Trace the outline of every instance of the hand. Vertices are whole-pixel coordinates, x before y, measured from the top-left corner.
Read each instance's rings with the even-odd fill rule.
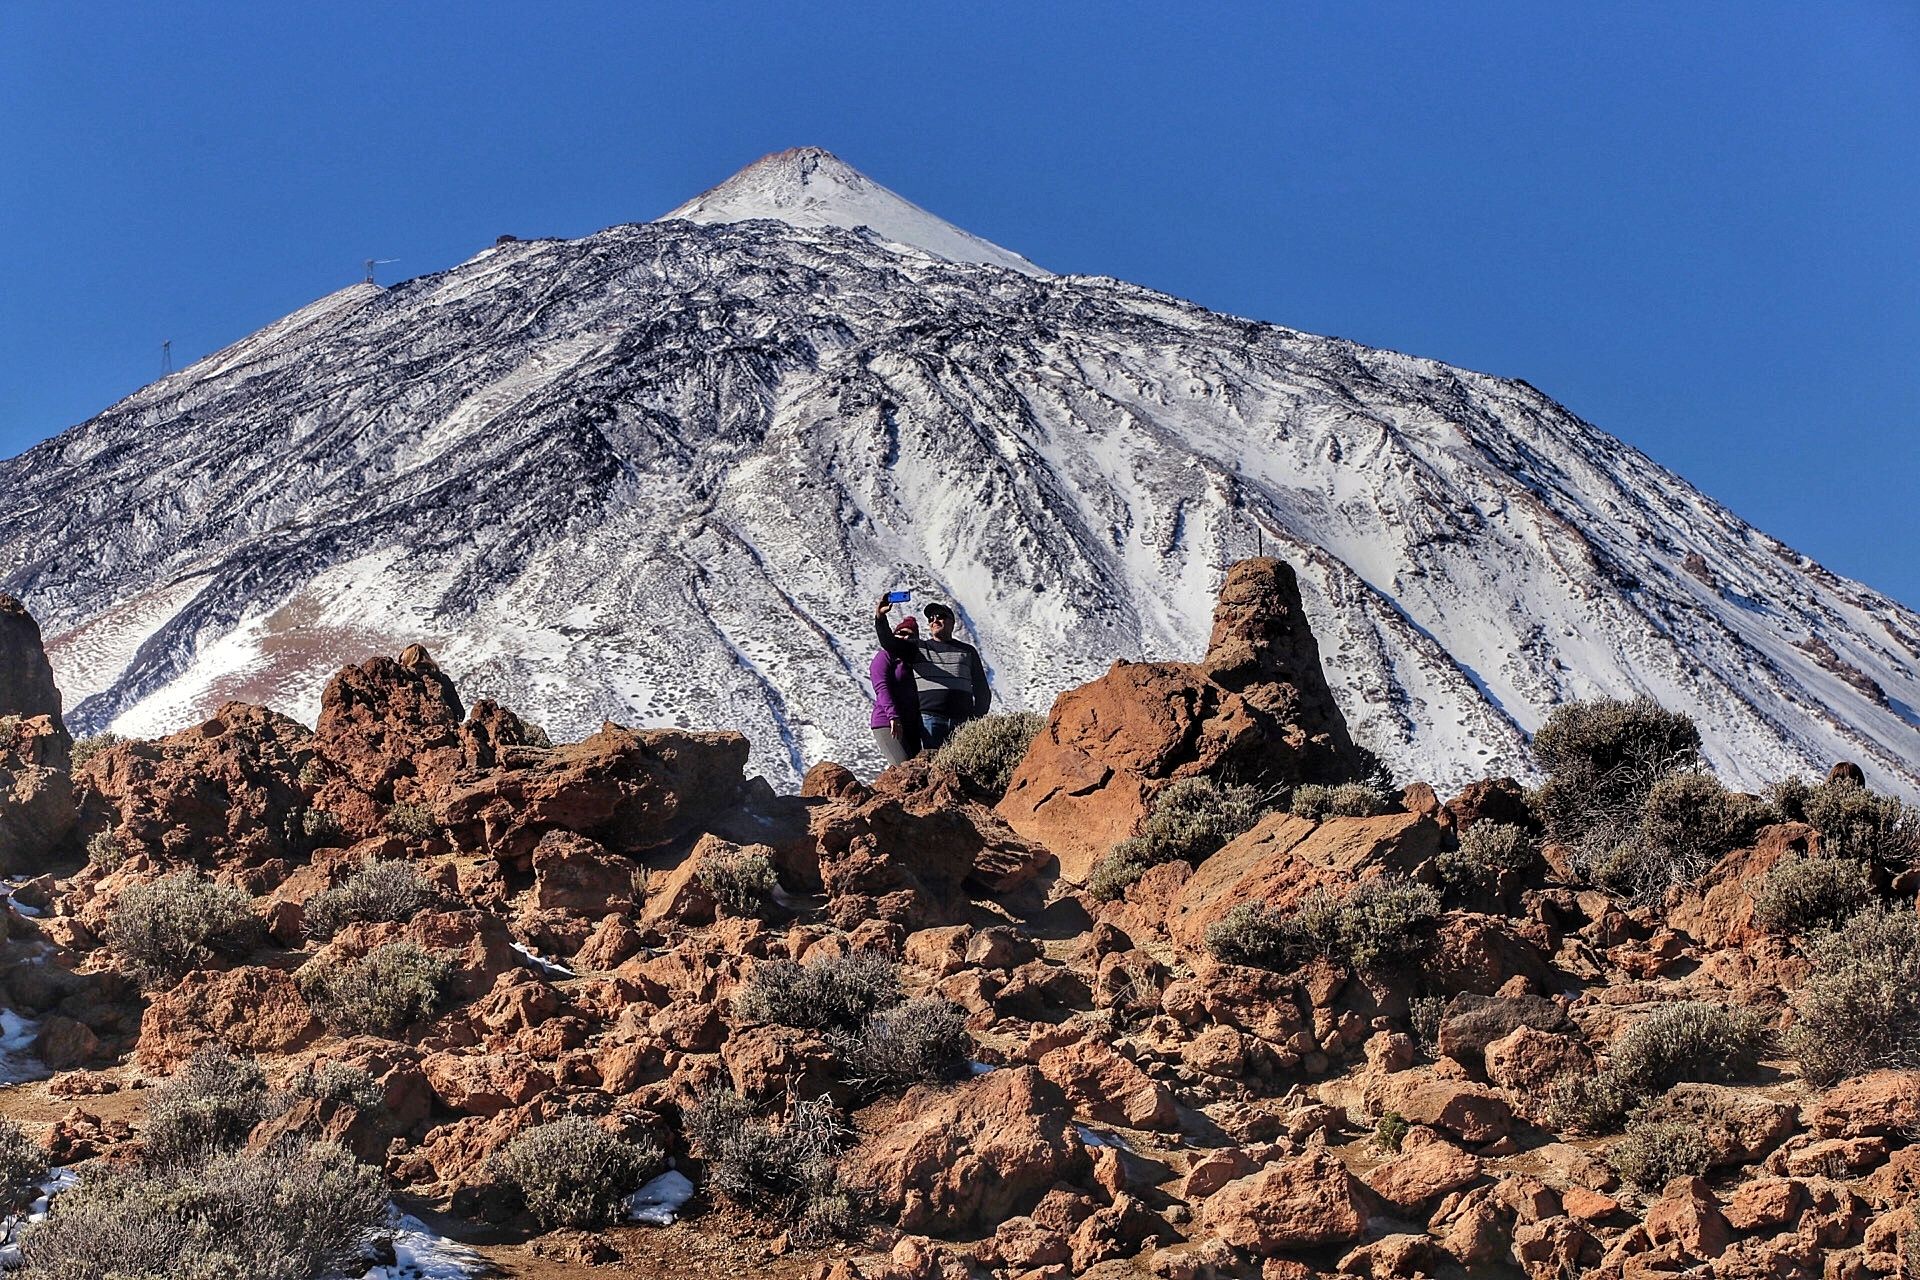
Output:
[[[889,720],[889,730],[893,737],[898,740],[900,736],[899,729],[899,720]]]
[[[887,616],[890,612],[892,604],[886,597],[884,592],[882,596],[878,601],[876,607],[876,616],[883,617]]]

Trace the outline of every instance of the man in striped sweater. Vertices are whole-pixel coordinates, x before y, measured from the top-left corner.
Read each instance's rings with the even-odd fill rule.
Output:
[[[991,705],[991,691],[980,655],[973,645],[953,639],[955,616],[951,607],[935,601],[923,609],[928,626],[928,637],[896,635],[888,623],[892,604],[883,596],[877,605],[875,617],[876,639],[886,653],[907,663],[914,679],[922,725],[922,745],[928,752],[939,748],[959,723],[987,714]]]

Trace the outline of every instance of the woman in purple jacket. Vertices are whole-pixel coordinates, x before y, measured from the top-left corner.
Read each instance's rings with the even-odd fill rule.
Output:
[[[870,727],[876,743],[890,765],[902,763],[919,752],[921,744],[921,723],[915,679],[908,664],[882,650],[875,654],[870,664],[870,678],[874,694],[874,704],[870,719]],[[894,628],[894,635],[910,640],[918,638],[918,622],[909,615]]]

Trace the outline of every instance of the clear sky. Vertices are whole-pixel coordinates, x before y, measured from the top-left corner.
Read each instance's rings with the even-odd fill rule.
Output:
[[[15,0],[0,10],[0,244],[0,457],[84,419],[158,374],[164,338],[182,365],[360,276],[363,258],[395,258],[383,281],[450,267],[505,233],[570,236],[653,217],[772,149],[820,144],[914,201],[1053,270],[1117,275],[1225,310],[1526,379],[1828,566],[1920,605],[1920,8],[1910,0],[1445,3],[758,3],[230,3]]]

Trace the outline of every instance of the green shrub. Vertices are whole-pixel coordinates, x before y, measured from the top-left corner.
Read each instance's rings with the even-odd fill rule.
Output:
[[[0,716],[0,750],[10,750],[19,740],[24,722],[23,716],[15,715]]]
[[[88,861],[106,871],[115,870],[125,863],[128,853],[126,846],[114,829],[107,829],[96,833],[87,841],[86,852]]]
[[[1125,847],[1129,842],[1123,841],[1095,864],[1087,883],[1087,893],[1097,902],[1116,901],[1151,868],[1147,864],[1140,861]]]
[[[766,853],[750,847],[734,849],[704,856],[695,873],[697,881],[711,893],[722,910],[731,915],[747,917],[758,915],[771,897],[778,883],[776,868]]]
[[[1777,862],[1753,891],[1754,921],[1768,932],[1783,935],[1804,935],[1843,922],[1869,904],[1873,892],[1863,864],[1843,857],[1794,855]]]
[[[237,1057],[224,1046],[210,1045],[197,1050],[184,1067],[152,1090],[146,1113],[145,1160],[154,1167],[192,1164],[243,1144],[254,1126],[274,1113],[278,1103],[269,1090],[262,1070],[253,1060]]]
[[[742,984],[735,1004],[740,1015],[748,1020],[800,1028],[858,1031],[875,1012],[898,1003],[902,997],[898,962],[876,952],[824,956],[804,964],[784,959],[758,962]]]
[[[1420,1048],[1430,1056],[1437,1054],[1439,1030],[1448,1000],[1442,995],[1415,996],[1409,1000],[1409,1021],[1410,1029]]]
[[[1548,1117],[1554,1128],[1592,1134],[1618,1132],[1645,1099],[1641,1092],[1613,1072],[1603,1071],[1593,1075],[1565,1076],[1554,1082],[1547,1099]]]
[[[441,828],[431,807],[423,804],[408,802],[399,802],[391,805],[385,816],[385,825],[390,832],[411,839],[424,839],[439,835]]]
[[[1747,796],[1731,792],[1710,775],[1695,771],[1680,771],[1665,776],[1651,787],[1643,805],[1639,827],[1639,839],[1663,852],[1682,869],[1674,873],[1675,882],[1696,879],[1729,852],[1750,842],[1767,816],[1763,807]]]
[[[617,1221],[626,1198],[662,1166],[663,1153],[657,1145],[615,1135],[587,1118],[573,1116],[523,1130],[490,1158],[490,1172],[498,1180],[517,1189],[533,1217],[545,1228],[598,1226]]]
[[[32,1202],[38,1195],[39,1184],[46,1179],[50,1170],[50,1163],[46,1150],[25,1133],[18,1123],[9,1118],[0,1118],[0,1213],[21,1209]]]
[[[110,732],[103,732],[98,734],[84,736],[75,740],[71,750],[71,767],[77,772],[101,752],[126,740],[122,735]]]
[[[158,1168],[91,1166],[80,1182],[57,1197],[47,1220],[28,1229],[21,1243],[23,1262],[19,1280],[217,1280],[237,1276],[255,1280],[302,1280],[343,1270],[358,1275],[366,1246],[387,1220],[388,1196],[380,1170],[356,1163],[344,1150],[328,1145],[284,1144],[263,1153],[228,1152],[198,1165]]]
[[[1799,777],[1791,777],[1775,787],[1769,797],[1782,820],[1807,822],[1822,833],[1822,853],[1899,869],[1920,861],[1920,813],[1895,797],[1877,794],[1846,778],[1834,778],[1812,787]]]
[[[975,789],[997,800],[1004,795],[1020,762],[1024,757],[1033,739],[1044,726],[1046,717],[1035,713],[1021,712],[982,717],[961,723],[933,756],[936,761],[952,768]]]
[[[849,1136],[827,1099],[795,1103],[784,1119],[760,1117],[746,1101],[728,1089],[706,1095],[686,1110],[683,1126],[694,1154],[706,1162],[706,1187],[733,1202],[791,1224],[802,1242],[846,1234],[854,1219],[853,1203],[838,1181],[837,1159]]]
[[[1444,850],[1435,857],[1435,868],[1448,895],[1464,902],[1472,902],[1496,893],[1505,877],[1522,874],[1538,862],[1538,844],[1529,832],[1517,825],[1481,821],[1476,823],[1461,836],[1456,850]]]
[[[1389,1111],[1380,1117],[1375,1127],[1373,1140],[1380,1149],[1393,1153],[1399,1153],[1410,1128],[1409,1122],[1397,1112]]]
[[[963,1074],[971,1042],[963,1009],[943,998],[930,996],[911,999],[874,1013],[859,1030],[830,1032],[829,1038],[850,1082],[867,1093],[877,1093],[918,1083],[945,1080]]]
[[[192,872],[181,872],[127,888],[109,912],[105,926],[106,945],[127,961],[148,986],[176,979],[192,970],[213,964],[218,956],[243,957],[259,944],[265,931],[248,894],[235,887],[218,885]]]
[[[1281,915],[1261,905],[1243,904],[1208,928],[1206,938],[1209,949],[1224,962],[1288,970],[1320,954],[1365,970],[1390,970],[1410,962],[1425,950],[1430,924],[1442,911],[1441,899],[1431,888],[1409,881],[1381,877],[1363,881],[1342,898],[1318,889],[1302,900],[1291,914]]]
[[[330,1061],[318,1066],[310,1062],[302,1072],[289,1078],[285,1087],[290,1096],[348,1105],[364,1112],[377,1112],[385,1106],[384,1091],[372,1075],[363,1068],[343,1062]]]
[[[398,922],[408,920],[432,903],[436,895],[412,863],[400,860],[365,862],[338,885],[314,894],[305,902],[305,928],[315,938],[328,938],[350,922]]]
[[[1687,1081],[1732,1081],[1751,1076],[1769,1039],[1765,1018],[1753,1011],[1697,1002],[1667,1004],[1630,1025],[1610,1044],[1610,1071],[1645,1098]]]
[[[337,815],[327,810],[306,809],[301,814],[302,831],[318,847],[342,839],[343,827]]]
[[[1879,1068],[1920,1068],[1920,922],[1909,904],[1881,904],[1857,913],[1840,928],[1817,936],[1804,944],[1813,971],[1795,999],[1797,1021],[1787,1035],[1787,1049],[1798,1059],[1802,1075],[1820,1086]]]
[[[1306,784],[1295,789],[1290,799],[1289,810],[1295,816],[1317,821],[1329,816],[1370,817],[1393,812],[1397,806],[1396,798],[1369,784],[1356,782],[1336,785]]]
[[[1697,1124],[1678,1121],[1654,1120],[1636,1120],[1627,1127],[1626,1133],[1608,1149],[1607,1158],[1610,1168],[1626,1182],[1644,1191],[1658,1191],[1675,1178],[1697,1176],[1706,1173],[1711,1159],[1711,1152]]]
[[[1566,703],[1554,710],[1532,741],[1533,755],[1549,778],[1532,796],[1550,837],[1573,848],[1588,863],[1622,844],[1621,833],[1636,829],[1649,791],[1665,776],[1697,765],[1700,740],[1696,726],[1685,714],[1666,711],[1647,697],[1627,701],[1605,700]]]
[[[316,790],[324,785],[328,776],[328,768],[321,758],[317,757],[308,760],[302,765],[297,777],[300,786],[309,790]]]
[[[340,1032],[395,1036],[411,1024],[432,1016],[441,1007],[452,972],[451,963],[410,942],[391,942],[375,949],[361,959],[350,961],[312,960],[298,973],[298,986],[316,1014],[331,1027]]]

